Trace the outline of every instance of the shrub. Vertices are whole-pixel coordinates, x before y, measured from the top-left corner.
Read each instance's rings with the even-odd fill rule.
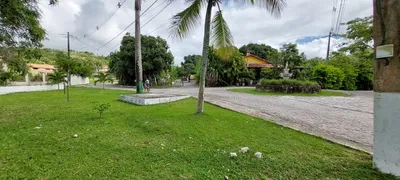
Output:
[[[318,82],[321,87],[321,88],[328,89],[340,89],[342,86],[343,81],[345,77],[344,73],[338,68],[332,66],[321,64],[314,68],[312,75],[314,80]]]
[[[264,68],[262,69],[260,74],[261,78],[270,79],[279,79],[280,77],[281,69],[273,68]]]
[[[257,85],[256,86],[256,90],[259,91],[284,92],[282,93],[318,93],[321,89],[320,85],[316,82],[310,81],[304,81],[292,79],[274,79],[270,80],[266,79],[261,79]]]
[[[350,55],[346,55],[342,53],[338,53],[329,61],[329,65],[331,65],[343,71],[345,77],[344,78],[341,89],[348,90],[356,90],[357,88],[356,84],[357,80],[358,72],[356,63],[358,58],[354,58],[356,57]]]

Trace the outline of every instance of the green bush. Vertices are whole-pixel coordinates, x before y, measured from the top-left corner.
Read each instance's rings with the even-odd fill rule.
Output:
[[[314,86],[320,85],[316,82],[312,81],[306,81],[291,79],[261,79],[259,82],[260,85],[277,85],[281,84],[288,85],[302,85],[307,86],[305,85]]]
[[[345,75],[341,69],[332,66],[321,64],[315,67],[312,74],[313,78],[313,80],[317,81],[321,87],[321,88],[328,89],[334,89],[336,90],[341,88]]]
[[[330,59],[329,64],[343,71],[345,77],[344,78],[341,89],[348,90],[357,90],[357,85],[356,87],[358,73],[357,66],[357,58],[354,58],[356,57],[350,55],[346,55],[342,53],[338,53]]]
[[[318,93],[321,89],[320,85],[316,82],[310,81],[306,81],[291,79],[270,79],[272,80],[266,79],[261,79],[257,85],[256,86],[256,90],[259,91],[284,92],[282,93]]]
[[[279,79],[280,77],[281,70],[276,68],[264,68],[262,69],[260,74],[261,78],[270,79]]]

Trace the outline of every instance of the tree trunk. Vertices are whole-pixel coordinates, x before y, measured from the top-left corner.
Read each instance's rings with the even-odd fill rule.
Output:
[[[374,21],[373,25],[375,54],[377,54],[377,46],[393,44],[393,56],[391,57],[379,58],[374,60],[374,133],[373,156],[374,165],[382,171],[386,173],[390,173],[400,177],[400,158],[399,154],[400,144],[400,138],[399,134],[400,124],[400,113],[399,109],[400,103],[400,82],[398,79],[400,76],[400,0],[374,0]]]
[[[141,0],[135,0],[135,54],[136,70],[137,74],[136,81],[137,79],[136,88],[136,93],[139,94],[144,93],[143,80],[142,63],[141,44],[140,22]]]
[[[104,86],[105,82],[103,82],[103,89],[105,89]]]
[[[206,13],[205,25],[204,30],[203,48],[202,57],[202,66],[200,70],[199,92],[198,97],[197,113],[201,113],[204,112],[204,96],[205,82],[205,78],[207,70],[208,58],[209,45],[210,37],[210,30],[211,16],[212,4],[213,0],[209,0],[208,3]]]
[[[67,87],[67,100],[69,103],[70,99],[70,90],[69,86],[71,85],[71,74],[69,70],[68,73],[67,77],[68,75],[67,79],[68,77]]]
[[[64,81],[63,84],[64,96],[66,94],[66,90],[65,83]],[[65,79],[64,78],[64,80],[65,80]]]
[[[60,90],[59,86],[59,82],[57,85],[58,85],[58,90]]]

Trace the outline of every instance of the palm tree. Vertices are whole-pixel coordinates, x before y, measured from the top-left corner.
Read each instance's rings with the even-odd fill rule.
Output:
[[[66,76],[67,78],[66,74],[60,71],[56,71],[52,74],[49,74],[48,80],[49,79],[52,85],[53,84],[57,84],[58,86],[58,90],[60,89],[59,86],[60,83],[67,83]]]
[[[198,100],[197,112],[201,114],[204,110],[204,98],[205,78],[207,70],[208,56],[210,37],[210,29],[212,24],[212,33],[211,37],[214,45],[218,50],[218,54],[224,59],[227,59],[233,51],[233,37],[227,24],[223,17],[221,9],[222,1],[229,1],[227,0],[185,0],[189,5],[189,7],[172,17],[171,31],[171,35],[182,39],[188,35],[190,31],[194,29],[198,21],[201,17],[201,8],[206,7],[206,13],[204,31],[202,59],[202,65],[200,71],[200,76]],[[279,17],[283,9],[286,5],[286,0],[237,0],[228,2],[244,3],[248,3],[252,5],[257,5],[264,8],[276,17]],[[211,22],[211,12],[213,7],[217,7],[218,9]]]
[[[104,86],[105,82],[109,81],[109,82],[113,83],[113,79],[111,78],[110,74],[106,74],[102,72],[99,72],[98,75],[98,79],[94,82],[94,86],[95,85],[99,82],[103,84],[103,88],[104,90]]]

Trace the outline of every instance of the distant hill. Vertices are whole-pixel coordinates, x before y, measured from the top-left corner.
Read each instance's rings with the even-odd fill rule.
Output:
[[[44,48],[43,49],[39,49],[31,50],[31,52],[30,52],[32,55],[25,59],[27,63],[47,64],[51,64],[54,65],[56,60],[56,55],[61,52],[67,54],[67,51],[58,50],[54,49]],[[108,64],[108,57],[96,55],[90,52],[85,52],[71,51],[70,53],[72,58],[81,59],[79,60],[87,61],[96,62],[100,63],[104,65]]]

